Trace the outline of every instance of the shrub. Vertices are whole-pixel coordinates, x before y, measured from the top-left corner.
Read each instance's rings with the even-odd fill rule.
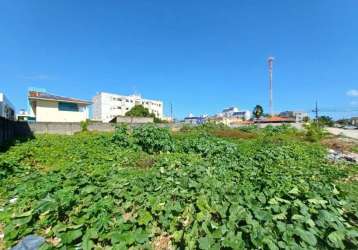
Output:
[[[14,160],[4,160],[0,158],[0,180],[4,178],[5,178],[12,173],[13,173],[14,169],[18,168],[19,166],[18,162]]]
[[[134,143],[141,147],[143,151],[150,153],[161,152],[166,152],[174,150],[174,144],[170,132],[168,128],[160,128],[153,125],[144,125],[139,127],[138,127],[133,130],[133,137]]]
[[[285,125],[278,126],[274,126],[270,125],[266,127],[263,129],[263,133],[266,135],[273,136],[271,135],[286,134],[292,134],[298,131],[294,128],[289,125],[283,124]]]
[[[112,137],[111,140],[112,142],[121,147],[127,147],[131,144],[129,132],[128,127],[125,125],[118,125],[120,126],[116,126],[115,132]]]
[[[89,121],[87,120],[83,121],[80,122],[81,130],[83,132],[87,132],[88,130]]]
[[[314,123],[310,123],[304,126],[305,130],[305,139],[308,141],[313,142],[317,142],[322,139],[325,135],[325,133],[323,127],[318,124]]]

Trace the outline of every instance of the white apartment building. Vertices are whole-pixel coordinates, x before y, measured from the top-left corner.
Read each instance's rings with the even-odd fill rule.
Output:
[[[13,105],[6,97],[3,93],[0,93],[0,117],[3,117],[10,120],[15,120],[15,108]]]
[[[99,120],[103,122],[107,122],[111,121],[114,117],[121,116],[125,116],[126,111],[127,112],[136,105],[142,105],[146,108],[158,118],[163,119],[163,101],[145,99],[138,95],[132,95],[128,96],[104,92],[100,92],[95,96],[93,98],[93,120]]]

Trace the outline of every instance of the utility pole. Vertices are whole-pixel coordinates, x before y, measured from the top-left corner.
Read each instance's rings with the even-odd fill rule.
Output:
[[[170,109],[171,117],[172,123],[173,121],[173,106],[171,101],[170,105]]]
[[[273,57],[269,57],[268,59],[269,75],[269,105],[271,118],[273,115],[273,92],[272,79],[273,63],[274,59]]]
[[[315,105],[315,109],[312,111],[315,113],[316,123],[318,123],[319,113],[318,114],[319,111],[318,106],[318,102],[316,101]]]

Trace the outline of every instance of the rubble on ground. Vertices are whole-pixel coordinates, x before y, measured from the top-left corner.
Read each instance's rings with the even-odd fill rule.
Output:
[[[332,161],[336,162],[339,161],[343,161],[351,163],[358,163],[358,154],[356,153],[344,153],[333,149],[329,149],[327,158]]]

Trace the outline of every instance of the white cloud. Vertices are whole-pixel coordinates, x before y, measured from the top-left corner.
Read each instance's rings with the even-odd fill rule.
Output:
[[[354,89],[352,89],[346,92],[348,93],[345,93],[349,96],[358,97],[358,90]]]

